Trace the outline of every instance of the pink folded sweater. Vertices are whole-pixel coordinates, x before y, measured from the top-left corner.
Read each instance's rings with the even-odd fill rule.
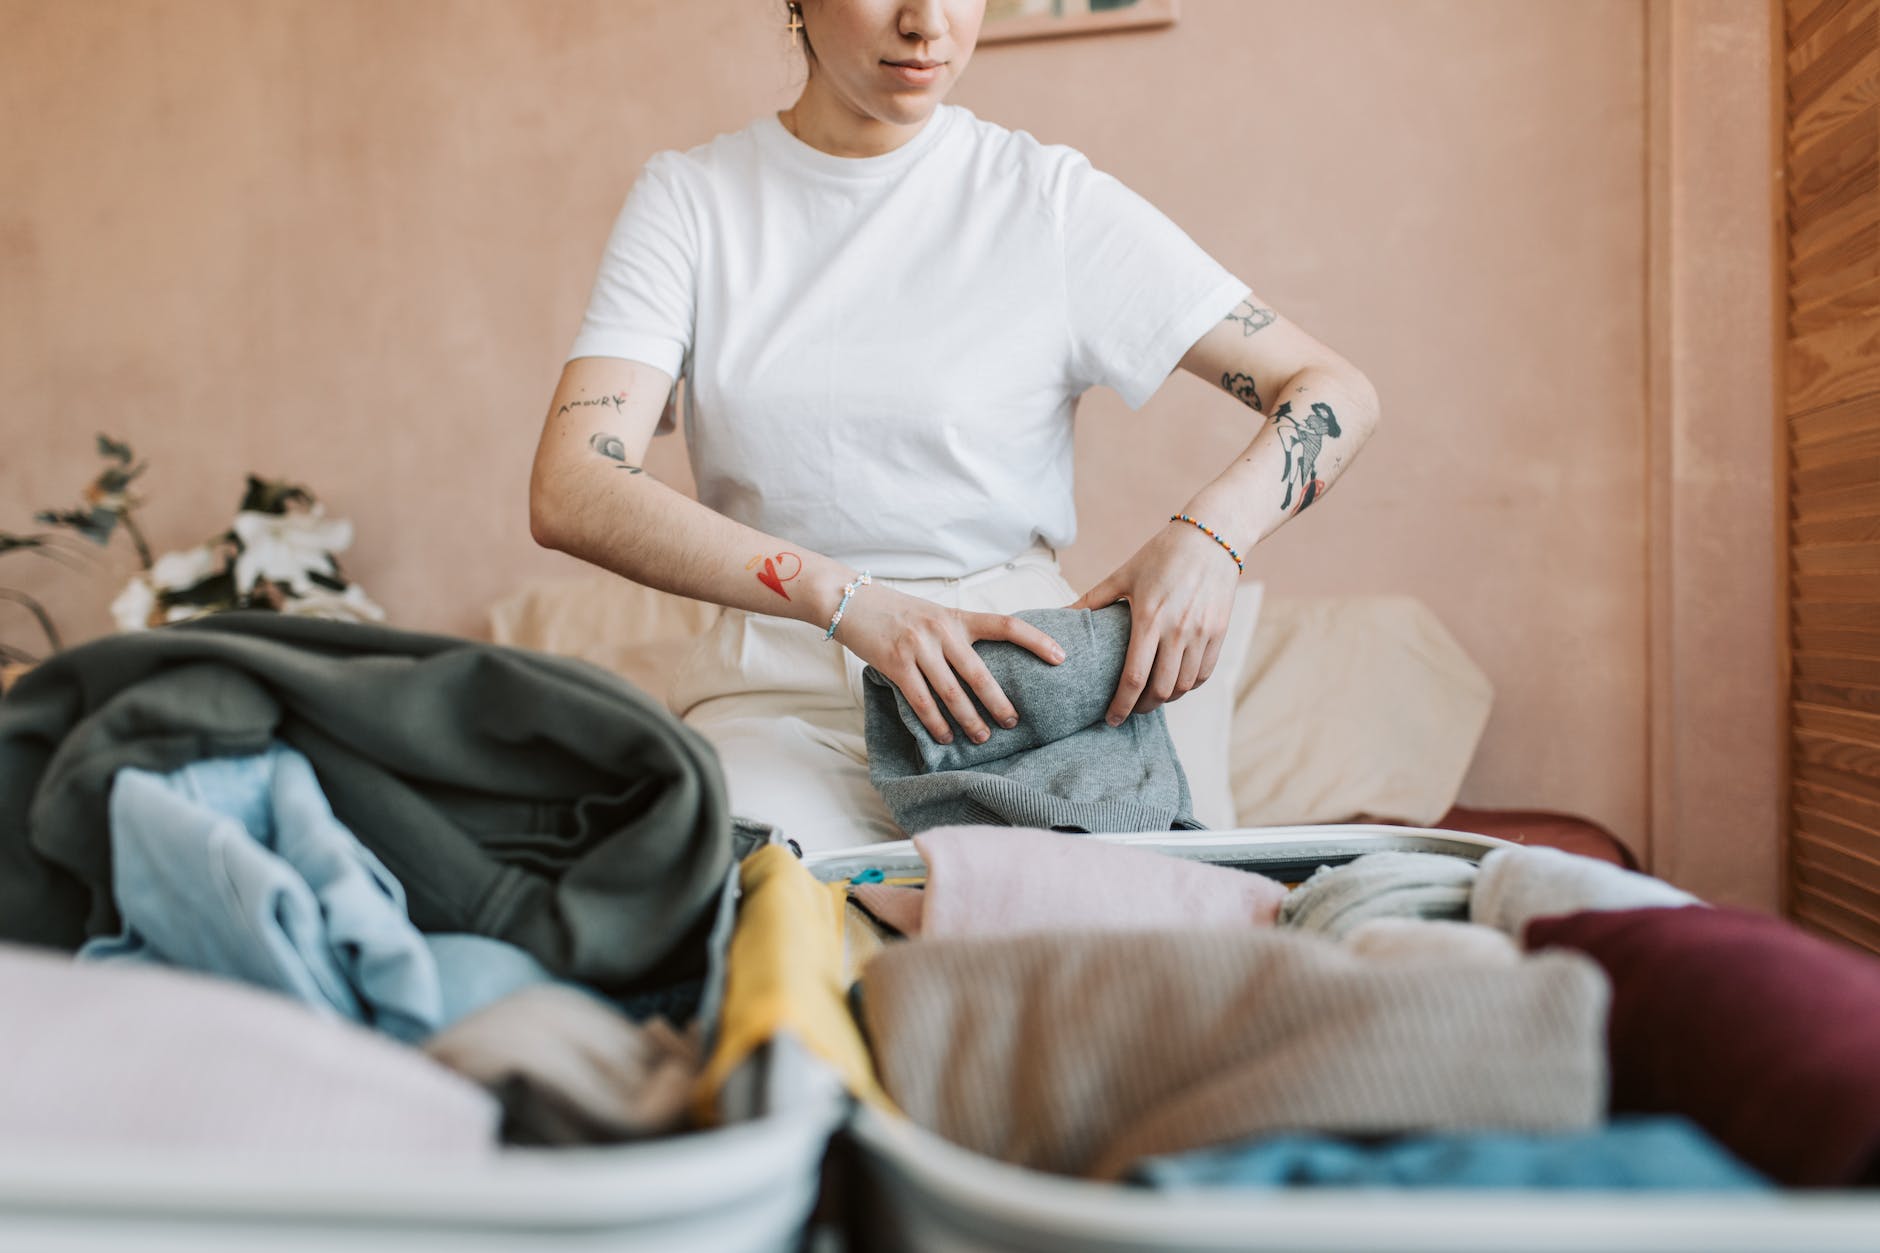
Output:
[[[932,828],[912,839],[928,868],[925,890],[866,884],[853,889],[852,896],[878,918],[906,934],[936,937],[1006,935],[1055,930],[1149,930],[1165,928],[1240,928],[1273,925],[1287,889],[1264,876],[1042,828],[958,825]]]

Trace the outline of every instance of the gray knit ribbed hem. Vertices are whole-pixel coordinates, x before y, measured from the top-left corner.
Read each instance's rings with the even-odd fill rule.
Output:
[[[936,826],[958,823],[1071,829],[1091,833],[1133,833],[1176,829],[1204,830],[1208,828],[1191,818],[1182,818],[1175,807],[1143,805],[1125,800],[1081,801],[1062,798],[989,772],[952,771],[881,782],[879,789],[904,828],[912,835]],[[919,801],[918,794],[942,780],[950,780],[934,790],[940,793],[931,809]]]

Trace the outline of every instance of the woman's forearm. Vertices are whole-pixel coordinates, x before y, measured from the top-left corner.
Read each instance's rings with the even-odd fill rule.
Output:
[[[1192,497],[1183,510],[1217,531],[1246,558],[1253,547],[1302,510],[1318,502],[1348,466],[1375,429],[1379,414],[1375,391],[1360,374],[1309,367],[1290,378],[1271,403],[1261,429],[1231,465]]]
[[[841,585],[859,573],[849,565],[732,520],[600,450],[592,460],[562,464],[545,490],[558,502],[546,513],[554,520],[536,531],[538,542],[659,590],[723,605],[826,625],[839,601]]]

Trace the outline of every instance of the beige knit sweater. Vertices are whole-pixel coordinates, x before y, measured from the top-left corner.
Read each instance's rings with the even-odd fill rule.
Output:
[[[1366,960],[1324,936],[1283,931],[1189,930],[1127,934],[1053,933],[1001,939],[920,939],[891,947],[865,967],[863,1009],[884,1087],[912,1119],[958,1144],[1007,1161],[1054,1172],[1114,1180],[1138,1158],[1287,1130],[1351,1133],[1481,1129],[1547,1131],[1585,1129],[1603,1118],[1607,1090],[1603,1036],[1609,986],[1601,968],[1579,954],[1552,952],[1498,965]]]

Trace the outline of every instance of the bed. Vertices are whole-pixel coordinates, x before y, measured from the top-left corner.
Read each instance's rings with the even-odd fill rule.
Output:
[[[1164,708],[1191,787],[1197,819],[1214,830],[1364,823],[1456,830],[1568,850],[1638,869],[1640,859],[1617,835],[1589,816],[1537,808],[1485,808],[1458,804],[1458,796],[1487,724],[1495,693],[1490,680],[1425,604],[1403,594],[1293,596],[1268,594],[1262,582],[1249,581],[1237,591],[1235,611],[1211,680]],[[530,583],[490,606],[487,626],[494,642],[581,657],[664,697],[665,682],[723,609],[603,573]]]

